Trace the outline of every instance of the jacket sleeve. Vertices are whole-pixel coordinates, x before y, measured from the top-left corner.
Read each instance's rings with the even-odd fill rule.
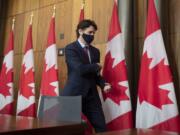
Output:
[[[96,74],[97,74],[100,69],[100,68],[97,64],[93,63],[95,64],[85,64],[81,62],[80,58],[77,53],[76,50],[75,50],[71,48],[66,47],[65,50],[66,64],[67,62],[68,67],[78,72],[82,75],[91,73]]]
[[[100,74],[100,71],[98,71],[96,78],[96,83],[99,87],[100,86],[101,89],[103,89],[105,85],[105,81],[106,82]],[[100,62],[100,53],[98,49],[98,62]]]
[[[105,83],[105,81],[101,75],[100,75],[98,76],[97,76],[96,80],[96,84],[102,89],[104,89]]]

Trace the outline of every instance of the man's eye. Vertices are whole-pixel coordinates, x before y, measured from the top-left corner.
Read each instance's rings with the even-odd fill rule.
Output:
[[[88,34],[95,34],[95,32],[91,32]]]

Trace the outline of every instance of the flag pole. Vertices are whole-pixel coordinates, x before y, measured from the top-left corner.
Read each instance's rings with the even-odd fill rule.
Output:
[[[84,8],[85,4],[85,0],[83,0],[82,3],[82,10]]]
[[[52,16],[54,19],[56,12],[56,5],[54,5],[53,10],[53,16]]]
[[[32,11],[30,18],[30,24],[31,26],[33,21],[33,17],[34,15]]]
[[[15,16],[12,20],[12,30],[14,30],[15,20]]]
[[[114,0],[115,3],[118,4],[118,0]]]

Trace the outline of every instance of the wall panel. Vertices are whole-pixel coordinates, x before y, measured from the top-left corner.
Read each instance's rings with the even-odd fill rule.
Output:
[[[106,43],[108,35],[109,25],[112,11],[113,1],[105,0],[99,0],[97,1],[93,1],[93,18],[97,24],[98,26],[98,30],[96,34],[95,41],[96,44],[99,44]],[[103,5],[100,4],[104,3],[103,4]]]
[[[25,14],[19,14],[15,16],[15,20],[14,35],[14,54],[22,54],[23,52],[23,35],[25,34],[24,32],[24,28]]]

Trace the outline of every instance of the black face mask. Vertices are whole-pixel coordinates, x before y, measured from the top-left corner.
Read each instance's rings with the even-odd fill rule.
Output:
[[[94,40],[94,35],[90,35],[83,33],[83,35],[82,36],[86,43],[89,44]]]

